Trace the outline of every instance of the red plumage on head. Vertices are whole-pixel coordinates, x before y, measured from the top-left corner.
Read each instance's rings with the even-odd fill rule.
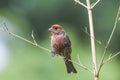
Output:
[[[59,24],[55,24],[50,27],[52,28],[56,28],[63,29],[62,26],[58,25]]]

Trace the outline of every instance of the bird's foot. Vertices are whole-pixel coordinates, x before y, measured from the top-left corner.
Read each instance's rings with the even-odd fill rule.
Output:
[[[51,51],[52,55],[53,58],[56,54],[55,53],[55,52],[56,51]]]
[[[63,61],[68,62],[68,59],[66,58],[63,59],[65,60]]]

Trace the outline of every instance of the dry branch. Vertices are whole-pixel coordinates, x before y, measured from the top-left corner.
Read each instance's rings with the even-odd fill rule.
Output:
[[[85,5],[85,4],[78,0],[74,0],[75,2],[81,5],[86,8],[88,7]]]
[[[90,33],[91,38],[90,36],[91,44],[92,56],[93,66],[94,76],[94,80],[98,80],[97,71],[97,66],[96,53],[95,45],[94,34],[94,30],[93,21],[92,10],[90,0],[86,0],[87,5],[88,9],[87,7],[89,21]]]
[[[98,72],[98,74],[100,70],[103,65],[104,60],[106,53],[108,47],[113,36],[116,28],[117,26],[118,20],[119,22],[120,10],[120,5],[119,7],[115,21],[112,31],[108,40],[105,47],[102,58],[101,57],[101,61],[99,65]],[[110,61],[112,59],[111,57]],[[109,60],[109,59],[108,58],[108,60]],[[108,62],[108,61],[107,60],[107,62]]]

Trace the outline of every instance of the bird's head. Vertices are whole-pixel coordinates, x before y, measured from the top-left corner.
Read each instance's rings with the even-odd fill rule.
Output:
[[[64,34],[64,29],[62,28],[63,27],[57,24],[55,24],[53,25],[47,30],[54,34]]]

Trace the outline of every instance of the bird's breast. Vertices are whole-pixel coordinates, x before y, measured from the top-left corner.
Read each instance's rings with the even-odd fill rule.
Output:
[[[65,44],[64,40],[65,40],[63,36],[52,36],[51,39],[51,43],[53,48],[57,49],[61,49],[64,48],[64,44]]]

